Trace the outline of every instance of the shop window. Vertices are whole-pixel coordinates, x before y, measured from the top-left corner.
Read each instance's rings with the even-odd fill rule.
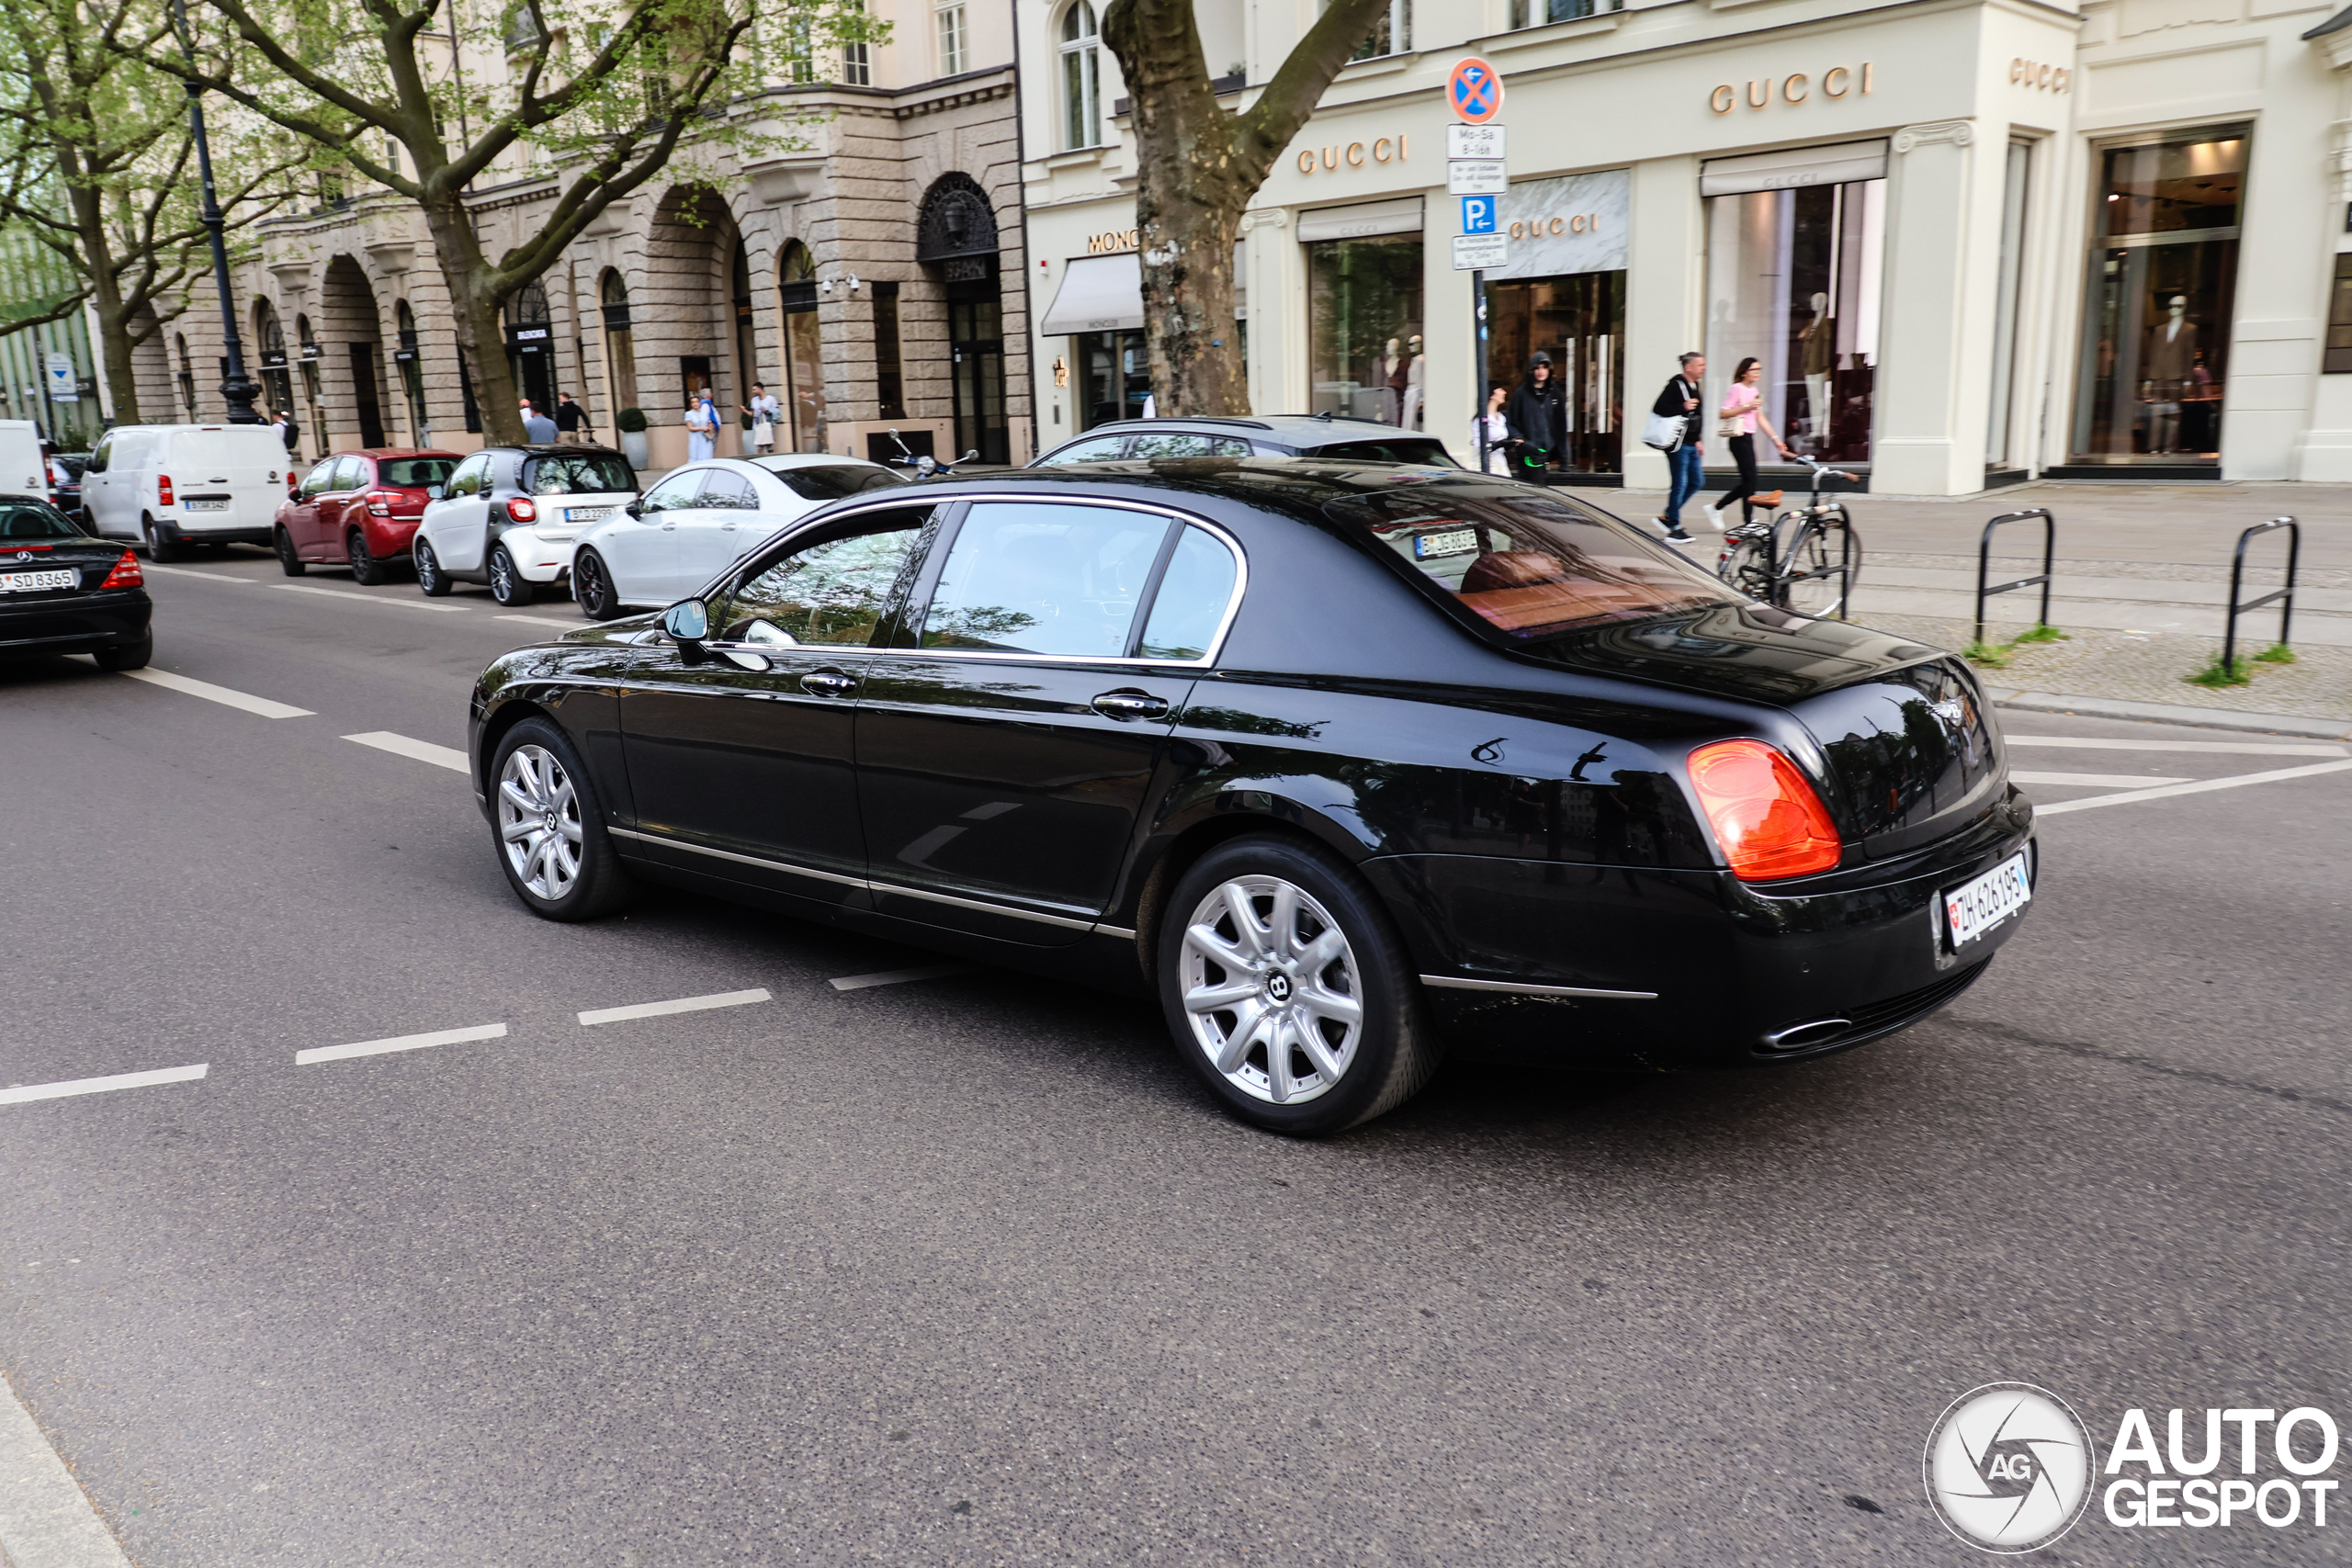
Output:
[[[2215,463],[2218,459],[2249,133],[2241,127],[2185,133],[2163,141],[2102,149],[2086,295],[2085,327],[2074,441],[2076,460],[2087,463]]]
[[[1882,177],[1708,194],[1707,431],[1711,431],[1736,367],[1747,357],[1761,362],[1764,414],[1793,450],[1829,462],[1861,462],[1871,457],[1882,301],[1886,179]],[[1712,443],[1709,457],[1722,459],[1721,443]],[[1787,177],[1782,172],[1757,175],[1759,179]],[[1734,174],[1721,183],[1746,182]]]
[[[179,365],[177,379],[181,399],[188,418],[192,421],[198,419],[198,394],[189,349],[185,334],[175,335],[175,344]]]
[[[398,343],[395,356],[407,405],[413,444],[421,447],[431,444],[417,331],[412,308],[404,299],[395,303],[395,325]]]
[[[825,452],[828,415],[823,379],[822,345],[813,258],[806,246],[796,241],[786,244],[779,265],[784,347],[784,406],[788,427],[788,451]]]
[[[618,271],[607,270],[599,286],[605,339],[607,393],[613,413],[639,406],[629,296],[624,280]]]
[[[2335,261],[2328,329],[2322,373],[2333,374],[2352,373],[2352,254],[2339,254]]]
[[[535,279],[522,287],[507,302],[504,311],[508,356],[518,396],[530,401],[535,412],[548,413],[554,406],[551,309],[544,286]]]
[[[1590,16],[1623,9],[1623,0],[1511,0],[1510,27],[1517,29],[1572,20]]]
[[[1072,0],[1062,23],[1060,47],[1064,120],[1064,144],[1067,149],[1091,148],[1100,143],[1100,59],[1099,32],[1095,13],[1089,0]]]
[[[1419,339],[1423,324],[1422,236],[1413,233],[1357,240],[1331,240],[1308,243],[1310,411],[1396,425],[1415,410],[1408,393],[1421,390]]]
[[[939,73],[944,76],[959,74],[967,69],[967,12],[964,4],[953,4],[937,7],[935,17]]]
[[[1077,334],[1072,338],[1077,367],[1075,427],[1081,431],[1113,421],[1141,418],[1150,391],[1145,333],[1139,330]]]
[[[1625,273],[1609,271],[1490,284],[1488,288],[1489,378],[1513,388],[1525,379],[1535,351],[1549,354],[1555,377],[1565,389],[1567,440],[1558,466],[1574,472],[1622,473],[1623,381],[1622,349],[1624,319]]]

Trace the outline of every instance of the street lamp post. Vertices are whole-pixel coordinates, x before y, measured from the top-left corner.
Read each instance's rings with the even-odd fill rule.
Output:
[[[245,371],[232,291],[232,282],[225,245],[223,215],[219,206],[200,104],[202,87],[192,78],[186,81],[192,135],[198,163],[202,197],[202,219],[208,232],[221,312],[226,372],[220,387],[231,424],[256,424],[263,422],[253,405],[261,389]],[[175,32],[192,72],[197,65],[184,0],[172,0]]]

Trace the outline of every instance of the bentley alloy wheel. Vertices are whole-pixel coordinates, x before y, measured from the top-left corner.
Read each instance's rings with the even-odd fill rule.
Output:
[[[1336,1088],[1352,1065],[1364,1028],[1365,1012],[1356,957],[1338,922],[1308,891],[1274,874],[1251,874],[1230,879],[1213,888],[1191,912],[1182,942],[1182,999],[1194,1043],[1227,1082],[1254,1099],[1284,1106],[1312,1100]]]
[[[577,792],[562,762],[549,751],[534,744],[517,746],[506,758],[498,784],[500,837],[515,879],[533,896],[552,903],[566,897],[580,876],[583,836]]]

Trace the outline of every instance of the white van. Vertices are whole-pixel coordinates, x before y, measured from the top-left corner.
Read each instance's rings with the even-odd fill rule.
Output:
[[[0,494],[28,496],[48,501],[51,496],[46,458],[41,453],[41,436],[37,423],[28,420],[0,420]]]
[[[291,460],[279,435],[268,425],[118,426],[101,437],[83,475],[83,509],[87,526],[102,536],[144,540],[156,561],[175,561],[194,543],[221,546],[234,542],[269,546],[277,509],[287,498]]]

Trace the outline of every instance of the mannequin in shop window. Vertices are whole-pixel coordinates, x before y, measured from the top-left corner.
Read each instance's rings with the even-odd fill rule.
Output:
[[[2147,411],[2148,450],[2154,455],[2179,450],[2181,404],[2190,384],[2198,361],[2197,327],[2186,321],[2187,299],[2177,295],[2171,297],[2166,319],[2150,329],[2142,357],[2142,400]]]
[[[1421,428],[1421,412],[1425,395],[1426,375],[1422,336],[1414,333],[1408,340],[1408,355],[1401,397],[1399,424],[1408,430]]]
[[[1802,373],[1807,389],[1806,430],[1810,446],[1816,451],[1826,448],[1833,416],[1830,388],[1837,357],[1837,327],[1835,318],[1828,313],[1829,296],[1820,291],[1811,296],[1812,319],[1800,334]]]

